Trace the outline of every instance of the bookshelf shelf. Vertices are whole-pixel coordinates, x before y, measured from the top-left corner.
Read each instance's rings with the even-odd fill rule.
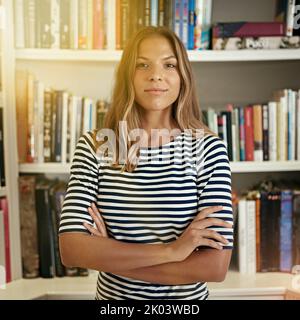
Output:
[[[6,196],[6,188],[4,187],[0,187],[0,197],[2,197]]]
[[[230,162],[231,169],[233,173],[240,173],[263,172],[271,172],[294,171],[300,171],[300,161],[269,161],[257,163],[258,162],[252,162],[247,161],[243,162]],[[70,170],[70,164],[52,163],[46,163],[36,164],[29,163],[25,164],[19,164],[19,173],[63,173],[68,174]]]
[[[200,51],[188,51],[188,55],[191,62],[209,62],[252,61],[300,60],[300,49],[282,49],[280,50],[257,50],[217,51],[208,50]],[[15,56],[17,60],[67,61],[88,61],[111,62],[116,62],[120,60],[122,54],[122,50],[73,50],[63,49],[59,50],[55,49],[19,49],[15,51]]]

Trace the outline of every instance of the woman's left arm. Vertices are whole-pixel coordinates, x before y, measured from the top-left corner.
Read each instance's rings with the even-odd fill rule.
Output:
[[[167,263],[118,272],[116,274],[133,279],[145,281],[152,283],[168,285],[176,285],[200,282],[222,282],[226,276],[230,262],[233,244],[233,222],[231,192],[231,174],[227,152],[224,142],[220,139],[214,137],[206,140],[206,150],[208,150],[204,156],[204,161],[198,162],[198,176],[197,180],[198,190],[198,207],[199,211],[215,205],[222,205],[224,209],[208,216],[222,219],[232,224],[232,228],[209,227],[209,229],[215,230],[223,236],[229,241],[228,245],[223,246],[223,250],[200,248],[183,261]],[[97,217],[96,211],[92,217],[93,217],[98,229],[103,228],[104,222],[99,213],[102,222],[96,223]],[[91,233],[96,232],[94,228],[89,227]],[[99,233],[94,235],[101,235]]]

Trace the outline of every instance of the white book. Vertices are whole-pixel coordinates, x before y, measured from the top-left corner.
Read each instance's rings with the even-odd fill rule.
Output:
[[[67,161],[67,142],[68,136],[67,138],[68,122],[68,108],[69,94],[66,92],[63,93],[62,112],[62,142],[61,155],[62,163],[66,163]]]
[[[246,243],[247,249],[246,248],[247,260],[247,274],[255,274],[256,272],[256,211],[255,200],[247,200],[246,203],[246,239],[247,239]]]
[[[285,88],[283,95],[280,97],[279,102],[277,106],[278,106],[277,125],[278,123],[277,130],[277,137],[278,143],[277,148],[278,146],[277,155],[277,160],[281,160],[282,161],[287,160],[287,156],[288,134],[287,132],[288,128],[287,124],[288,118],[288,96],[287,91]]]
[[[286,36],[292,36],[293,34],[294,19],[295,7],[295,0],[288,0],[287,7],[286,27]]]
[[[239,272],[242,274],[247,274],[247,200],[245,199],[240,199],[238,203],[238,252]]]
[[[70,0],[70,37],[71,49],[78,49],[78,21],[79,17],[78,8],[78,0]]]
[[[105,0],[104,5],[105,10],[107,10],[107,19],[107,24],[106,22],[107,30],[106,29],[105,32],[108,36],[106,37],[107,41],[107,49],[110,50],[115,50],[116,46],[116,0]]]
[[[60,47],[60,1],[58,0],[51,0],[51,48],[54,49],[59,49]]]
[[[27,47],[31,48],[35,48],[36,40],[36,5],[35,0],[29,0],[26,2],[27,8],[23,10],[26,10],[27,18],[26,20],[25,18],[26,23],[28,23],[28,26],[24,26],[27,28]]]
[[[277,103],[274,101],[272,101],[268,103],[269,118],[269,160],[272,161],[276,161],[277,159]]]
[[[93,131],[95,129],[97,129],[97,102],[93,101],[92,110],[92,127]]]
[[[25,48],[25,44],[24,25],[24,1],[22,0],[15,0],[14,5],[14,12],[15,32],[15,47],[19,49],[24,48]]]
[[[296,154],[295,150],[296,144],[296,130],[295,126],[296,116],[296,92],[291,90],[288,90],[288,148],[289,152],[288,156],[288,160],[295,160],[296,158]]]
[[[93,103],[92,99],[88,98],[84,98],[83,107],[83,126],[82,133],[84,134],[91,130],[92,123],[91,119],[92,113],[92,103]]]

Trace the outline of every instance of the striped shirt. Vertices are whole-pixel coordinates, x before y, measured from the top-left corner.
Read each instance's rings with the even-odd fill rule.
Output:
[[[70,232],[82,232],[89,233],[83,225],[84,221],[94,223],[87,210],[92,202],[96,202],[104,220],[109,237],[123,242],[151,244],[160,243],[166,243],[176,240],[193,220],[200,210],[215,205],[222,205],[223,209],[208,216],[222,219],[233,224],[231,193],[231,174],[227,152],[224,142],[218,137],[211,135],[196,139],[184,131],[171,141],[158,147],[141,148],[138,165],[133,172],[120,172],[120,168],[114,168],[103,162],[95,151],[91,132],[82,136],[77,144],[71,168],[71,174],[62,210],[59,233]],[[155,284],[100,271],[98,277],[96,295],[96,299],[104,300],[109,299],[123,300],[130,299],[188,299],[197,300],[206,299],[209,293],[205,282],[199,282],[191,284],[173,285]],[[225,237],[229,242],[223,249],[232,249],[233,241],[233,229],[213,226],[209,229],[215,230]]]

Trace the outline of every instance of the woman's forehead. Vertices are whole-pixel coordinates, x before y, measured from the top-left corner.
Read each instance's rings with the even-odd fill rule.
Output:
[[[175,53],[169,40],[162,36],[158,35],[153,35],[142,40],[138,48],[138,57],[146,58],[150,58],[152,54],[153,55],[157,55],[164,56],[164,58],[170,57],[172,56],[176,58]]]

